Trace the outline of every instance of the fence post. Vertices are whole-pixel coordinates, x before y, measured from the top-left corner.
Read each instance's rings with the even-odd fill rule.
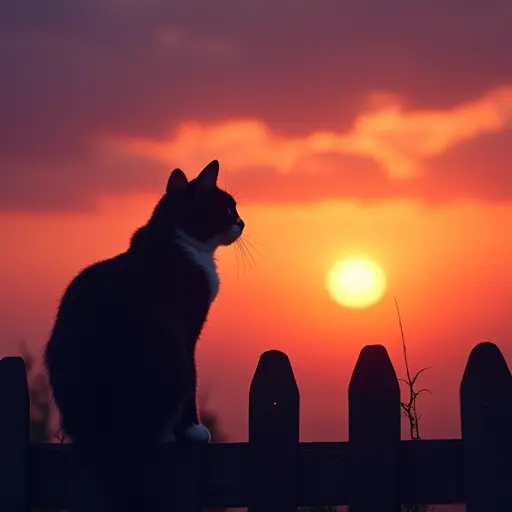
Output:
[[[5,512],[28,512],[30,508],[29,489],[29,459],[30,437],[30,403],[26,372],[24,360],[20,357],[6,357],[0,360],[0,511]]]
[[[250,387],[249,408],[249,452],[248,505],[249,512],[295,512],[297,508],[298,450],[299,434],[299,392],[289,359],[283,352],[272,350],[262,354]]]
[[[349,386],[349,431],[350,465],[348,469],[350,483],[349,496],[349,512],[396,512],[400,510],[398,479],[398,465],[400,434],[400,390],[396,375],[386,350],[382,345],[364,346],[355,367]]]
[[[460,389],[462,438],[463,442],[466,512],[488,512],[512,509],[512,376],[503,355],[495,344],[486,342],[478,345],[472,350],[467,363]]]

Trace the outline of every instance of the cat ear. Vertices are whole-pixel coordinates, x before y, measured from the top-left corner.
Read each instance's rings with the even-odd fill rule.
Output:
[[[197,181],[200,188],[205,189],[210,189],[216,186],[219,170],[219,164],[218,160],[214,160],[205,167],[197,177]]]
[[[174,169],[170,175],[168,181],[166,189],[166,193],[172,193],[180,190],[187,185],[188,181],[186,176],[181,169]]]

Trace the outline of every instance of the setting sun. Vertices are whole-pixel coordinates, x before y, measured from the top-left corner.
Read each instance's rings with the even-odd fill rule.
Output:
[[[383,296],[386,286],[386,279],[383,271],[378,264],[364,257],[350,257],[339,262],[332,267],[329,272],[327,278],[327,288],[334,301],[343,306],[348,308],[359,309],[368,307],[379,301]]]

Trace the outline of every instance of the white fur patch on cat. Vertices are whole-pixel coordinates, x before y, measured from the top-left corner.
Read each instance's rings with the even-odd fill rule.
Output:
[[[193,424],[185,430],[184,435],[189,441],[203,443],[207,443],[210,441],[211,437],[210,431],[204,425],[200,424]],[[160,441],[162,443],[169,443],[176,442],[176,437],[172,429],[169,429],[161,436]]]
[[[178,232],[178,240],[180,245],[186,252],[194,263],[198,265],[204,272],[208,280],[210,292],[210,305],[214,301],[219,291],[220,282],[214,258],[214,251],[216,247],[211,248],[189,236],[182,232]]]
[[[196,442],[207,443],[210,441],[211,437],[209,430],[205,426],[201,424],[193,424],[185,430],[185,436],[190,440]]]

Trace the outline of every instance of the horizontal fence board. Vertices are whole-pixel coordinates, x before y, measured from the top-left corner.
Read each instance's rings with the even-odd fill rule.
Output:
[[[428,440],[400,441],[399,477],[401,502],[411,504],[448,504],[463,503],[465,499],[463,472],[463,451],[462,440]]]
[[[400,502],[405,503],[450,504],[464,502],[462,440],[443,440],[399,441]],[[348,503],[349,461],[349,442],[319,442],[313,443],[299,443],[298,448],[298,506],[327,505],[343,505]],[[248,501],[249,458],[249,443],[213,443],[202,448],[205,474],[203,507],[245,507]],[[32,444],[31,449],[31,500],[34,507],[65,507],[69,504],[70,446],[58,444]],[[191,462],[190,447],[175,445],[165,450],[165,457],[171,459],[172,465],[183,464],[187,467]],[[171,475],[162,475],[176,486],[185,485],[175,479],[180,476],[174,473],[171,481]]]
[[[161,473],[160,486],[160,510],[175,511],[200,512],[202,508],[201,503],[203,476],[205,465],[203,461],[204,451],[200,445],[192,444],[189,448],[187,455],[186,462],[181,460],[177,461],[172,456],[172,447],[168,446],[163,447],[161,452],[159,461]],[[167,453],[171,449],[171,456]]]

